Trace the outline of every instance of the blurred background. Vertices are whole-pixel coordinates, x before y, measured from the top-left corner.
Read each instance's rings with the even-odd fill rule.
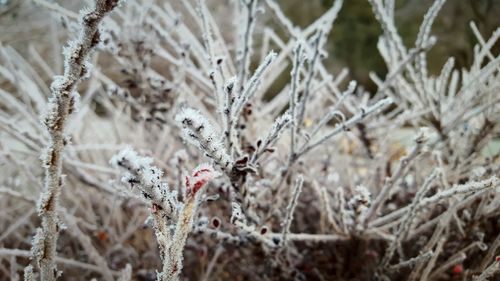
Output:
[[[337,73],[341,68],[346,67],[350,70],[350,79],[355,79],[369,91],[373,91],[375,86],[368,77],[368,72],[373,71],[383,77],[386,72],[385,65],[375,46],[382,29],[374,17],[370,6],[367,0],[345,0],[339,16],[329,37],[328,48],[329,56],[325,62],[328,67],[333,73]],[[469,26],[470,21],[474,21],[485,38],[500,26],[500,0],[448,0],[435,21],[432,32],[439,41],[428,54],[430,71],[437,74],[448,57],[453,56],[456,60],[456,66],[460,68],[467,66],[472,62],[473,46],[477,43]],[[22,54],[26,54],[30,45],[35,46],[38,51],[45,54],[49,62],[60,59],[60,50],[52,44],[55,34],[64,34],[59,21],[54,20],[46,9],[34,4],[32,0],[0,0],[0,44],[10,45]],[[426,11],[434,0],[396,0],[396,25],[407,47],[414,45],[419,26]],[[315,20],[332,5],[333,0],[278,0],[284,12],[298,26],[305,27]],[[207,0],[214,13],[227,12],[229,4],[235,0]],[[71,11],[77,11],[84,5],[84,1],[64,1],[54,1]],[[274,22],[269,13],[265,13],[258,20]],[[499,54],[500,45],[493,48],[494,54]],[[284,36],[282,28],[276,28],[277,33]],[[257,33],[254,40],[258,45],[259,37]],[[228,28],[234,28],[231,24]]]
[[[378,38],[382,31],[372,12],[371,7],[367,0],[345,0],[342,9],[330,35],[328,44],[329,54],[327,65],[333,70],[340,67],[347,67],[350,71],[351,78],[356,80],[372,92],[375,86],[368,77],[368,72],[373,71],[382,76],[386,73],[385,64],[376,47]],[[473,47],[477,42],[469,26],[470,21],[475,21],[483,37],[488,38],[493,31],[500,26],[500,0],[447,0],[433,25],[432,33],[436,36],[438,41],[428,54],[428,64],[431,72],[438,73],[448,57],[453,56],[456,60],[456,67],[461,68],[471,65],[473,54]],[[396,0],[396,25],[407,47],[414,46],[419,27],[425,13],[434,1],[430,0]],[[333,0],[279,0],[286,15],[294,19],[296,24],[306,26],[332,5]],[[494,47],[494,54],[498,54],[500,46]]]

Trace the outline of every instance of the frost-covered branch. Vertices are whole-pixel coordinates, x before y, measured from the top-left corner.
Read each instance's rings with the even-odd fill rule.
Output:
[[[350,96],[354,93],[357,84],[355,81],[351,81],[348,86],[348,89],[344,92],[342,94],[340,98],[336,101],[335,105],[331,106],[326,114],[311,131],[308,135],[309,135],[308,138],[312,138],[329,122],[336,116],[340,118],[343,123],[345,121],[345,117],[339,110],[339,109],[343,104],[346,98]]]
[[[223,111],[219,109],[223,106],[221,100],[223,93],[222,87],[223,86],[219,85],[223,83],[219,80],[223,80],[224,76],[221,69],[220,64],[221,59],[216,59],[215,54],[213,38],[211,26],[208,20],[208,13],[206,5],[205,0],[198,0],[198,7],[197,11],[199,16],[201,20],[201,24],[203,31],[203,40],[204,46],[206,50],[208,60],[211,68],[209,76],[213,86],[214,94],[217,107],[217,110],[220,111],[221,116],[223,116]]]
[[[301,125],[304,119],[305,112],[311,90],[312,82],[317,70],[316,65],[320,57],[320,53],[322,50],[323,45],[326,40],[325,31],[321,29],[319,29],[313,41],[313,53],[311,58],[309,58],[308,65],[303,92],[301,96],[298,101],[297,113],[296,114],[297,124]],[[299,56],[300,54],[300,48],[299,50]]]
[[[271,149],[271,145],[277,140],[284,129],[290,122],[291,118],[289,114],[285,113],[277,118],[274,123],[270,131],[264,139],[257,141],[257,150],[253,154],[250,163],[254,163],[267,151]]]
[[[425,206],[430,204],[458,194],[470,194],[474,193],[479,192],[486,189],[495,189],[499,187],[500,183],[499,179],[495,176],[490,178],[482,181],[475,182],[471,182],[466,184],[456,186],[446,190],[440,191],[434,195],[428,198],[423,199],[420,204],[420,207]]]
[[[250,60],[252,52],[252,36],[255,24],[256,19],[257,9],[258,0],[240,0],[241,4],[244,6],[246,15],[244,27],[243,31],[241,35],[243,39],[238,51],[238,78],[239,84],[242,88],[237,91],[241,93],[244,88],[247,78],[247,74],[250,64]]]
[[[499,187],[499,182],[498,177],[494,176],[490,178],[480,181],[472,181],[468,183],[462,185],[458,185],[451,188],[443,190],[438,192],[434,195],[430,197],[422,199],[418,207],[421,208],[437,202],[451,197],[455,195],[464,194],[464,195],[482,192],[487,189],[491,189],[494,190]],[[405,206],[394,211],[382,217],[376,219],[369,223],[369,226],[378,226],[383,225],[404,215],[408,210],[410,206]]]
[[[63,183],[61,178],[62,164],[62,153],[69,140],[65,133],[68,116],[76,110],[76,104],[79,98],[76,88],[80,80],[90,74],[90,65],[88,61],[88,57],[93,48],[100,42],[99,25],[103,18],[118,5],[118,0],[96,0],[94,9],[82,12],[80,21],[81,29],[79,37],[75,41],[70,41],[64,51],[64,75],[56,76],[51,86],[52,93],[44,119],[44,123],[49,133],[49,140],[48,145],[44,152],[43,159],[45,170],[45,179],[44,190],[38,203],[39,214],[42,219],[42,227],[38,232],[33,245],[33,253],[39,265],[42,280],[55,280],[59,274],[55,263],[56,249],[59,229],[57,215],[59,197]]]
[[[231,171],[233,163],[231,156],[226,152],[227,150],[224,146],[220,137],[210,122],[197,110],[190,108],[182,108],[175,118],[177,122],[178,126],[182,128],[183,136],[184,139],[197,147],[216,163],[220,168],[226,171]]]
[[[24,270],[24,281],[35,281],[35,279],[33,271],[33,267],[32,265],[28,265]]]
[[[56,256],[55,260],[58,263],[67,266],[77,268],[84,270],[98,273],[102,273],[100,267],[90,264],[82,262],[72,259]],[[0,256],[13,256],[27,258],[31,257],[31,252],[26,250],[12,249],[0,248]],[[117,276],[120,272],[112,271],[113,275]],[[31,266],[26,266],[25,270],[30,267]]]
[[[124,148],[110,160],[111,165],[124,171],[121,181],[132,186],[138,186],[142,195],[145,200],[149,201],[151,210],[151,215],[153,219],[155,232],[158,242],[162,259],[165,260],[172,237],[168,223],[173,220],[177,219],[182,205],[177,199],[177,195],[175,191],[170,191],[167,183],[162,181],[163,173],[160,169],[152,165],[153,159],[145,157],[139,156],[135,151],[130,148]]]
[[[290,135],[291,144],[290,145],[290,156],[295,155],[296,136],[298,128],[301,124],[297,123],[297,114],[296,112],[299,99],[298,98],[298,88],[300,80],[300,73],[304,59],[303,58],[303,52],[302,47],[304,43],[299,41],[294,48],[293,53],[293,60],[292,69],[290,74],[291,78],[289,96],[289,109],[291,118]]]
[[[359,113],[355,115],[345,122],[339,125],[333,130],[329,133],[323,136],[318,140],[308,145],[303,145],[300,151],[297,156],[303,155],[307,153],[313,149],[323,144],[333,137],[339,133],[349,129],[373,113],[379,112],[386,108],[386,107],[392,103],[392,98],[384,98],[371,106],[365,109],[361,109]]]
[[[291,223],[293,219],[293,214],[297,205],[297,201],[300,194],[302,190],[303,182],[303,176],[299,175],[295,181],[288,206],[287,206],[285,219],[283,223],[283,227],[281,245],[285,246],[287,241],[287,237],[290,232],[290,229]]]
[[[403,157],[400,161],[398,166],[395,171],[389,179],[386,179],[385,183],[380,192],[367,211],[361,223],[364,225],[375,215],[376,215],[379,209],[387,198],[396,183],[397,180],[400,179],[405,172],[409,164],[420,154],[423,147],[427,140],[427,136],[425,136],[423,131],[421,131],[415,140],[415,145],[409,154]]]
[[[405,215],[401,224],[397,231],[396,238],[390,245],[387,250],[381,264],[384,267],[388,266],[395,251],[398,246],[399,248],[401,243],[405,238],[417,213],[419,204],[431,186],[434,180],[438,175],[438,171],[434,170],[431,175],[427,177],[415,196],[411,203],[407,212]]]
[[[481,270],[485,270],[495,255],[495,254],[500,247],[500,234],[498,234],[496,238],[492,243],[490,246],[488,251],[484,257],[479,268]]]
[[[273,61],[276,59],[277,55],[274,51],[271,51],[265,58],[264,60],[255,71],[253,75],[245,85],[244,89],[235,101],[232,114],[232,118],[234,118],[234,120],[238,120],[244,106],[252,97],[255,93],[256,90],[262,79],[265,72]]]
[[[483,281],[494,280],[489,278],[496,276],[500,271],[500,256],[497,256],[493,262],[478,276],[473,278],[474,281]]]
[[[313,181],[313,185],[314,189],[318,196],[320,200],[322,207],[321,209],[325,211],[326,213],[326,217],[328,222],[336,233],[342,233],[342,232],[335,219],[335,215],[333,211],[331,206],[330,195],[329,195],[327,190],[324,186],[320,186],[317,182],[318,181]],[[341,206],[340,209],[343,210],[345,206]]]
[[[64,221],[68,228],[71,232],[74,237],[80,242],[80,244],[85,251],[89,258],[100,270],[103,276],[103,279],[107,281],[114,281],[113,275],[110,269],[107,264],[106,260],[93,245],[91,239],[86,235],[82,231],[78,225],[74,218],[66,214],[65,213]]]
[[[427,252],[421,254],[417,256],[394,265],[389,266],[389,270],[397,271],[408,267],[414,267],[417,263],[425,261],[432,257],[435,254],[431,251],[427,251]]]
[[[184,203],[177,200],[177,192],[170,190],[167,184],[161,181],[163,173],[156,167],[151,165],[153,159],[140,156],[134,151],[129,148],[123,150],[111,159],[112,165],[125,171],[122,181],[133,186],[137,185],[145,199],[151,202],[151,216],[153,219],[155,232],[160,249],[160,253],[163,263],[163,272],[158,275],[158,280],[169,281],[178,280],[183,266],[183,252],[186,241],[189,234],[193,228],[194,220],[203,192],[200,191],[209,181],[218,176],[218,173],[214,171],[212,167],[206,164],[200,165],[194,169],[192,175],[185,177],[184,186]]]
[[[232,133],[233,126],[235,121],[232,116],[233,105],[236,99],[236,91],[235,91],[238,87],[238,81],[236,77],[233,77],[228,80],[224,86],[224,92],[222,114],[223,130],[223,134],[222,138],[226,147],[226,153],[231,156],[235,143],[234,136]]]

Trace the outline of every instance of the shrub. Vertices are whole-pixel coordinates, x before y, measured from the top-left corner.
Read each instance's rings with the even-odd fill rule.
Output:
[[[471,22],[471,28],[478,41],[470,69],[455,69],[453,57],[448,60],[438,75],[429,74],[426,54],[438,41],[431,34],[432,25],[445,1],[435,0],[422,21],[414,46],[405,47],[394,21],[394,1],[368,0],[383,30],[377,46],[389,70],[385,78],[370,74],[379,89],[371,94],[352,81],[345,83],[347,69],[331,75],[323,64],[327,56],[323,47],[342,5],[350,5],[339,0],[310,26],[301,29],[288,19],[274,0],[250,0],[232,1],[233,14],[226,18],[211,12],[205,1],[130,1],[118,7],[118,1],[97,0],[93,9],[84,9],[80,16],[54,3],[37,0],[63,21],[71,37],[76,30],[80,34],[64,48],[64,74],[58,77],[34,48],[32,62],[27,62],[13,48],[1,45],[3,86],[0,90],[1,162],[1,202],[5,212],[0,217],[0,276],[15,279],[22,274],[26,280],[84,279],[127,280],[421,280],[495,280],[499,270],[499,152],[491,143],[499,134],[500,57],[491,50],[500,36],[499,28],[486,40]],[[271,15],[277,25],[263,26],[258,18]],[[227,19],[235,20],[237,33],[231,41],[232,30],[224,24]],[[53,77],[50,88],[44,83],[43,75]],[[281,87],[282,76],[287,76],[287,84]]]

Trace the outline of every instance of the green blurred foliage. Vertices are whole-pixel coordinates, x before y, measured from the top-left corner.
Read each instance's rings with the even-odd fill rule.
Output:
[[[350,79],[355,79],[366,88],[373,91],[375,86],[368,77],[368,72],[373,71],[383,77],[387,70],[383,61],[376,47],[378,38],[382,32],[381,27],[374,17],[370,5],[367,0],[345,0],[343,7],[336,21],[327,46],[329,57],[326,64],[334,73],[342,67],[348,67],[350,72]],[[470,21],[474,21],[477,25],[484,38],[488,38],[494,30],[500,26],[500,0],[448,0],[444,5],[433,26],[432,34],[437,37],[438,42],[428,54],[428,65],[431,73],[438,73],[448,57],[453,56],[456,60],[456,66],[460,68],[470,65],[473,55],[473,47],[477,42],[469,26]],[[396,0],[396,24],[406,46],[411,48],[414,44],[421,22],[427,10],[432,4],[434,0]],[[285,13],[294,22],[303,28],[311,23],[327,10],[335,0],[279,0]],[[498,54],[500,47],[496,45],[493,50],[494,54]]]

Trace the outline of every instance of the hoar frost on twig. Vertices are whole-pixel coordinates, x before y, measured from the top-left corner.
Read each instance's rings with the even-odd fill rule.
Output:
[[[39,214],[42,219],[42,227],[38,229],[33,242],[33,254],[39,265],[41,272],[41,279],[49,281],[57,278],[59,274],[55,262],[56,247],[59,229],[57,214],[59,196],[63,182],[61,177],[62,165],[62,153],[69,140],[65,133],[66,124],[69,115],[76,110],[75,104],[79,97],[75,90],[79,81],[90,73],[90,65],[88,61],[88,57],[93,48],[98,44],[100,40],[98,27],[103,18],[118,5],[118,0],[111,1],[97,0],[93,10],[83,11],[80,19],[81,29],[78,39],[69,42],[64,51],[64,75],[55,77],[51,85],[51,91],[53,95],[50,99],[44,119],[44,123],[50,135],[48,145],[44,152],[43,159],[45,170],[45,187],[38,203]]]
[[[150,158],[140,156],[130,148],[126,148],[120,152],[111,159],[111,164],[116,167],[122,169],[126,172],[122,178],[122,182],[133,186],[137,185],[145,199],[151,203],[151,215],[153,219],[155,232],[160,250],[160,255],[163,261],[163,270],[158,276],[158,280],[169,281],[178,280],[181,271],[183,267],[183,252],[186,241],[189,234],[193,228],[195,216],[201,200],[202,191],[200,191],[208,182],[219,175],[209,164],[202,164],[195,168],[191,176],[186,176],[184,183],[184,202],[178,202],[176,191],[171,191],[167,183],[162,181],[163,172],[156,167],[151,165],[153,160]]]

